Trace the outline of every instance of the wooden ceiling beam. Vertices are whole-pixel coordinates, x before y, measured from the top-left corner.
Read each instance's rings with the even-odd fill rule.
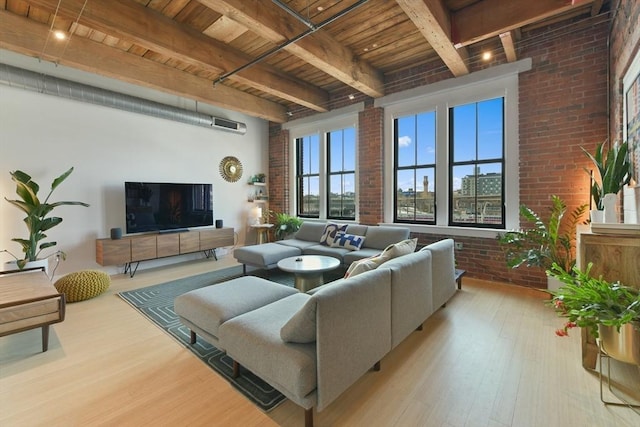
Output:
[[[467,63],[468,57],[468,53],[464,47],[456,47],[452,41],[451,35],[450,14],[441,0],[396,0],[400,6],[436,52],[442,59],[454,76],[461,76],[469,73],[469,69]]]
[[[515,37],[512,30],[508,32],[502,33],[500,35],[500,39],[508,62],[515,62],[517,59],[515,48],[515,40],[514,42]]]
[[[585,5],[595,0],[512,0],[508,1],[500,0],[484,0],[472,4],[453,13],[451,17],[453,41],[457,46],[466,46],[526,25]]]
[[[214,88],[210,81],[151,60],[80,37],[71,37],[65,51],[64,44],[49,43],[46,52],[42,56],[42,50],[49,31],[49,27],[31,20],[0,9],[0,47],[25,55],[38,58],[85,71],[202,102],[279,123],[287,122],[286,108],[281,105],[220,84]]]
[[[348,85],[369,96],[376,98],[384,95],[384,83],[382,73],[365,61],[360,60],[352,51],[337,41],[326,32],[321,29],[287,46],[282,49],[302,59],[308,63]],[[202,4],[238,22],[260,36],[278,45],[293,39],[306,31],[308,27],[271,2],[260,0],[197,0]]]
[[[87,2],[78,23],[118,38],[132,42],[162,55],[176,59],[218,75],[234,70],[249,63],[252,58],[232,49],[226,45],[191,28],[183,26],[160,13],[132,1],[114,0],[107,2]],[[257,64],[229,77],[229,80],[253,87],[271,95],[299,104],[317,111],[326,111],[329,98],[328,93],[314,86],[290,76],[266,64]],[[27,0],[28,3],[53,13],[58,9],[57,15],[71,20],[76,20],[84,4],[84,0],[66,0],[58,6],[58,0]]]

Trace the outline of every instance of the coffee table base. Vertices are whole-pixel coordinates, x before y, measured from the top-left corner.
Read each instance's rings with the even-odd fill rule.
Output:
[[[324,284],[324,277],[323,273],[296,273],[294,283],[295,288],[302,292],[306,292],[314,288]]]

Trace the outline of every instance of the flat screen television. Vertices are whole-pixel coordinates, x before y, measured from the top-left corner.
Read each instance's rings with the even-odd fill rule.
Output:
[[[185,230],[192,227],[213,226],[213,199],[212,184],[184,183],[125,182],[126,214],[126,234],[157,231],[158,232],[168,232]]]

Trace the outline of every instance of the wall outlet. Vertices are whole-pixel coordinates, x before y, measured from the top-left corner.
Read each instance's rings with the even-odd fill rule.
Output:
[[[455,242],[454,245],[455,249],[460,250],[464,249],[463,248],[463,243],[461,242]]]

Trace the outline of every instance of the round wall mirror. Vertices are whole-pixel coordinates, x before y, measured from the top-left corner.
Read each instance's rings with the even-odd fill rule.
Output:
[[[226,181],[230,182],[234,182],[238,181],[241,177],[243,171],[241,162],[235,157],[231,156],[227,156],[221,160],[219,167],[220,172],[222,176]]]

